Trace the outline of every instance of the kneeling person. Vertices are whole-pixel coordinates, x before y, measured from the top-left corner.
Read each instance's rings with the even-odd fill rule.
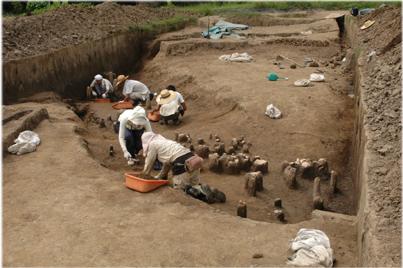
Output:
[[[98,74],[96,74],[92,82],[89,87],[90,93],[93,97],[98,98],[108,98],[109,96],[113,91],[113,87],[110,81],[102,77],[102,75]]]
[[[160,111],[161,119],[161,123],[168,124],[171,119],[175,125],[180,122],[180,115],[183,116],[186,109],[186,106],[183,98],[181,94],[177,92],[172,90],[165,89],[157,96],[156,100],[158,104],[158,110]]]
[[[142,149],[142,142],[141,138],[144,132],[150,132],[152,131],[150,123],[146,116],[146,113],[143,107],[137,105],[141,102],[138,100],[133,100],[132,102],[134,107],[133,109],[129,109],[125,111],[120,115],[118,119],[119,123],[119,142],[121,146],[124,156],[128,160],[135,159],[136,161],[138,152]]]
[[[118,75],[116,82],[116,87],[119,92],[121,88],[122,93],[124,96],[124,101],[135,100],[139,100],[146,105],[147,108],[151,108],[151,102],[154,96],[154,94],[150,92],[149,88],[144,84],[141,82],[136,80],[128,79],[130,77],[122,75]]]
[[[145,165],[143,171],[143,176],[150,176],[154,163],[158,159],[163,165],[161,172],[154,178],[159,179],[166,179],[170,170],[172,170],[173,178],[173,187],[179,189],[183,190],[194,197],[209,203],[220,202],[225,202],[225,194],[224,194],[216,189],[212,189],[207,185],[201,185],[199,182],[199,178],[202,159],[194,155],[189,149],[174,141],[167,139],[160,135],[152,132],[145,132],[142,136],[143,153],[145,157]],[[188,161],[192,164],[187,163]]]

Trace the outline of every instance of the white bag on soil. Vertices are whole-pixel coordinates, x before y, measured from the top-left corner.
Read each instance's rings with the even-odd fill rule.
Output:
[[[301,79],[299,80],[298,80],[294,82],[294,86],[301,87],[306,87],[310,84],[310,80],[306,79]]]
[[[40,143],[40,139],[38,135],[35,132],[31,131],[24,131],[20,133],[18,137],[14,140],[15,144],[7,148],[10,153],[19,155],[32,152],[36,150],[36,148]]]
[[[281,118],[282,114],[280,110],[272,104],[269,104],[266,109],[266,110],[265,114],[271,118],[273,119],[277,119]]]
[[[309,80],[313,82],[321,82],[325,81],[325,76],[323,74],[313,73],[310,75],[310,79]]]
[[[240,62],[249,62],[253,60],[253,57],[251,56],[246,52],[242,53],[235,53],[228,55],[222,55],[218,58],[223,61]]]
[[[288,265],[297,266],[322,267],[333,267],[333,251],[330,245],[329,239],[325,233],[319,230],[313,229],[307,229],[303,228],[299,230],[295,239],[291,240],[290,248],[295,253],[289,258]]]

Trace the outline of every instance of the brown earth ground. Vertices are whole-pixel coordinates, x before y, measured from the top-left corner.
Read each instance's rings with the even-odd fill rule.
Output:
[[[36,153],[20,156],[5,156],[4,163],[4,266],[104,266],[251,266],[285,265],[288,243],[303,226],[317,228],[327,232],[335,252],[336,264],[342,266],[356,266],[356,233],[351,221],[334,218],[311,217],[312,181],[300,180],[298,190],[287,190],[280,172],[280,163],[284,160],[292,161],[297,158],[328,159],[330,166],[341,174],[340,193],[332,199],[327,198],[328,181],[323,183],[322,190],[327,209],[347,214],[354,214],[352,183],[350,177],[349,154],[353,118],[352,99],[348,97],[350,77],[341,74],[341,68],[319,67],[325,73],[326,81],[306,88],[297,88],[292,85],[293,81],[307,77],[318,68],[304,68],[290,69],[288,62],[283,62],[285,69],[280,69],[272,62],[279,53],[302,64],[305,57],[311,57],[324,64],[343,55],[343,49],[337,42],[337,26],[334,20],[318,20],[328,13],[317,13],[315,22],[290,26],[255,27],[244,33],[251,34],[246,40],[223,39],[216,42],[195,37],[203,28],[195,27],[162,36],[159,53],[145,65],[144,69],[134,77],[146,83],[154,91],[159,91],[169,84],[175,84],[184,95],[189,107],[181,126],[161,126],[153,123],[154,131],[172,139],[175,132],[189,133],[195,139],[200,137],[208,140],[210,133],[217,134],[228,144],[231,138],[243,135],[253,144],[251,152],[269,161],[269,175],[264,177],[265,190],[255,198],[247,198],[242,190],[243,176],[216,175],[208,171],[202,172],[202,181],[223,190],[227,196],[227,203],[209,206],[167,187],[148,194],[142,194],[126,189],[123,184],[123,172],[128,170],[110,125],[105,130],[90,122],[82,122],[75,114],[60,103],[50,104],[20,104],[15,106],[25,110],[29,105],[47,107],[50,118],[41,123],[36,130],[43,140]],[[225,63],[218,60],[219,55],[245,51],[254,57],[253,63]],[[282,198],[289,224],[273,223],[273,200],[278,197]],[[116,116],[108,104],[90,104],[97,117]],[[271,102],[285,114],[281,120],[272,120],[264,115],[265,108]],[[247,200],[249,220],[234,217],[236,205],[239,199]],[[271,70],[288,77],[288,81],[268,82],[266,76]],[[107,155],[111,144],[117,150],[117,157],[111,158]],[[313,30],[313,35],[301,36],[298,32]],[[253,253],[263,253],[262,259],[252,259]],[[289,38],[270,36],[270,33],[278,33]]]
[[[259,193],[258,198],[248,198],[243,191],[244,177],[212,173],[206,169],[202,176],[203,181],[224,191],[227,195],[227,203],[213,205],[233,215],[238,201],[244,198],[248,203],[250,219],[266,221],[275,221],[272,211],[274,198],[282,198],[287,218],[290,223],[309,219],[312,208],[312,180],[299,180],[299,189],[291,192],[283,181],[280,166],[283,160],[293,161],[299,158],[317,159],[322,157],[328,159],[330,166],[341,174],[339,183],[340,193],[334,197],[325,201],[328,210],[349,214],[354,214],[352,181],[350,177],[349,156],[350,140],[353,120],[352,99],[345,94],[336,94],[331,88],[333,82],[340,83],[347,81],[331,68],[320,67],[325,73],[327,82],[317,83],[307,88],[299,88],[292,85],[295,80],[309,77],[317,68],[304,68],[290,69],[289,64],[285,63],[286,69],[280,69],[272,63],[278,54],[302,63],[306,56],[322,61],[330,60],[341,48],[333,42],[327,47],[310,46],[309,42],[323,42],[337,38],[337,27],[333,21],[320,21],[313,24],[293,26],[292,31],[301,31],[318,27],[329,30],[306,39],[309,45],[301,47],[295,47],[293,41],[284,45],[260,45],[272,39],[256,38],[248,38],[247,42],[228,39],[209,41],[199,38],[193,38],[177,41],[163,41],[158,55],[152,60],[146,63],[142,73],[135,78],[146,83],[153,90],[158,92],[169,84],[177,85],[187,101],[189,109],[180,126],[161,126],[157,123],[152,124],[154,131],[173,139],[176,132],[190,134],[194,141],[201,137],[212,147],[214,141],[209,139],[210,133],[219,135],[228,147],[232,137],[245,136],[252,144],[251,153],[269,161],[269,175],[265,177],[265,192]],[[109,145],[120,148],[112,130],[107,133],[99,130],[98,126],[93,126],[85,137],[95,158],[99,159],[106,166],[119,171],[128,170],[125,163],[120,157],[112,160],[108,156]],[[218,60],[219,55],[232,53],[236,51],[248,53],[254,57],[254,63],[226,63]],[[266,106],[272,102],[285,114],[281,120],[273,120],[264,115]],[[98,117],[105,118],[109,115],[116,118],[110,105],[92,104],[91,108]],[[281,32],[281,25],[271,28],[257,26],[244,34]],[[195,33],[200,32],[201,28],[191,28],[178,33],[161,36],[162,41],[173,36],[191,36]],[[288,81],[269,82],[266,78],[266,74],[273,70],[283,77],[289,77]],[[216,44],[218,49],[204,48],[208,43]],[[321,184],[323,192],[327,193],[328,181]],[[283,34],[291,30],[287,27],[283,27]]]
[[[66,46],[77,45],[85,42],[99,39],[116,34],[127,31],[129,27],[155,20],[162,19],[166,19],[182,13],[172,9],[160,8],[150,8],[147,4],[129,5],[122,5],[112,2],[106,2],[98,5],[83,8],[78,5],[70,5],[38,15],[32,16],[24,16],[4,17],[3,22],[3,60],[8,61],[50,52]]]

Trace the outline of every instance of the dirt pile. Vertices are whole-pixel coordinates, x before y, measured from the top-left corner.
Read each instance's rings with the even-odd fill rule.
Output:
[[[370,28],[364,31],[360,31],[360,39],[366,49],[363,53],[368,56],[373,51],[377,52],[372,57],[367,56],[364,69],[364,101],[367,106],[364,124],[368,126],[368,147],[373,153],[374,157],[368,163],[369,174],[368,178],[369,190],[369,206],[379,220],[376,225],[376,232],[379,237],[395,237],[397,240],[391,239],[382,247],[397,259],[388,260],[388,265],[400,263],[400,255],[401,213],[401,14],[399,8],[386,7],[360,19],[362,23],[368,19],[375,20],[375,24]]]
[[[87,7],[83,7],[76,5],[70,5],[38,15],[32,16],[23,16],[4,18],[3,23],[3,59],[5,61],[39,54],[71,45],[76,45],[89,40],[95,40],[123,31],[127,30],[129,25],[134,25],[157,19],[162,19],[171,17],[175,15],[175,11],[163,8],[153,8],[142,5],[121,5],[111,2],[107,2],[95,6]]]
[[[372,13],[365,16],[359,17],[358,23],[361,27],[367,20],[375,20],[375,23],[368,29],[360,32],[360,37],[362,41],[366,45],[369,50],[376,50],[378,54],[386,52],[384,50],[390,49],[400,43],[401,43],[401,12],[400,8],[392,7],[386,7],[377,9]]]

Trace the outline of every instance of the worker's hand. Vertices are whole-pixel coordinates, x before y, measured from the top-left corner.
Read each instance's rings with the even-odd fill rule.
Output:
[[[95,98],[97,95],[97,93],[93,91],[92,90],[92,94]]]
[[[128,160],[133,157],[131,155],[128,151],[125,151],[124,154],[124,158]]]
[[[102,95],[103,98],[107,98],[107,96],[105,93],[103,94]]]

